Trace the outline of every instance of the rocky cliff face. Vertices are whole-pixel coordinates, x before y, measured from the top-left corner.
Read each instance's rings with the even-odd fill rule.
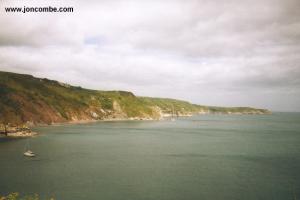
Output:
[[[263,109],[245,108],[228,108],[203,106],[191,104],[188,102],[171,99],[154,98],[144,97],[136,97],[133,93],[124,91],[100,91],[85,89],[77,87],[51,80],[38,78],[32,76],[5,72],[0,72],[0,124],[37,124],[41,123],[46,124],[65,122],[110,119],[159,119],[163,117],[174,115],[181,116],[187,116],[198,113],[250,114],[267,114],[269,111]]]

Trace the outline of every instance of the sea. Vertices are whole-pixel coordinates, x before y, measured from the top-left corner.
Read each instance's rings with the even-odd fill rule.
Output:
[[[202,115],[178,118],[174,121],[168,119],[160,121],[119,121],[82,124],[44,126],[36,127],[32,129],[40,134],[36,137],[23,139],[0,138],[0,196],[15,192],[25,195],[38,194],[41,199],[70,200],[293,200],[300,199],[300,113],[274,113],[270,115]],[[36,157],[32,158],[22,156],[24,152],[28,148],[36,153]]]

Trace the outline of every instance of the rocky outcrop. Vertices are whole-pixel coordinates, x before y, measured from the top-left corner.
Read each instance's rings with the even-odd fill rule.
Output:
[[[38,133],[32,132],[30,128],[24,125],[20,126],[22,127],[14,126],[13,126],[9,124],[0,124],[0,135],[1,135],[9,137],[31,137],[36,135]]]

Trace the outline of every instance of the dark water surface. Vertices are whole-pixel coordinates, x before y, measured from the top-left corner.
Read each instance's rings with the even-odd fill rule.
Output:
[[[25,194],[39,193],[42,197],[53,197],[58,200],[206,200],[289,200],[300,199],[300,114],[294,113],[276,113],[272,115],[250,116],[205,115],[189,118],[182,118],[175,121],[143,122],[103,122],[88,124],[39,127],[35,130],[41,133],[37,138],[24,139],[8,139],[0,138],[0,194],[5,194],[16,191]],[[32,159],[23,157],[24,148],[29,141],[30,148],[39,155]]]

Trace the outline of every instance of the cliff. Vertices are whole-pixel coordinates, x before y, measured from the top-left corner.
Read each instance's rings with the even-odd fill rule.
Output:
[[[7,124],[20,125],[25,123],[30,124],[46,124],[66,122],[71,122],[110,119],[159,119],[165,116],[175,115],[182,116],[186,116],[198,113],[246,114],[265,114],[270,112],[268,110],[243,107],[229,108],[204,106],[192,104],[185,101],[170,99],[142,97],[136,97],[133,93],[124,91],[101,91],[86,89],[51,80],[34,77],[30,75],[26,75],[7,72],[0,72],[0,124]]]

